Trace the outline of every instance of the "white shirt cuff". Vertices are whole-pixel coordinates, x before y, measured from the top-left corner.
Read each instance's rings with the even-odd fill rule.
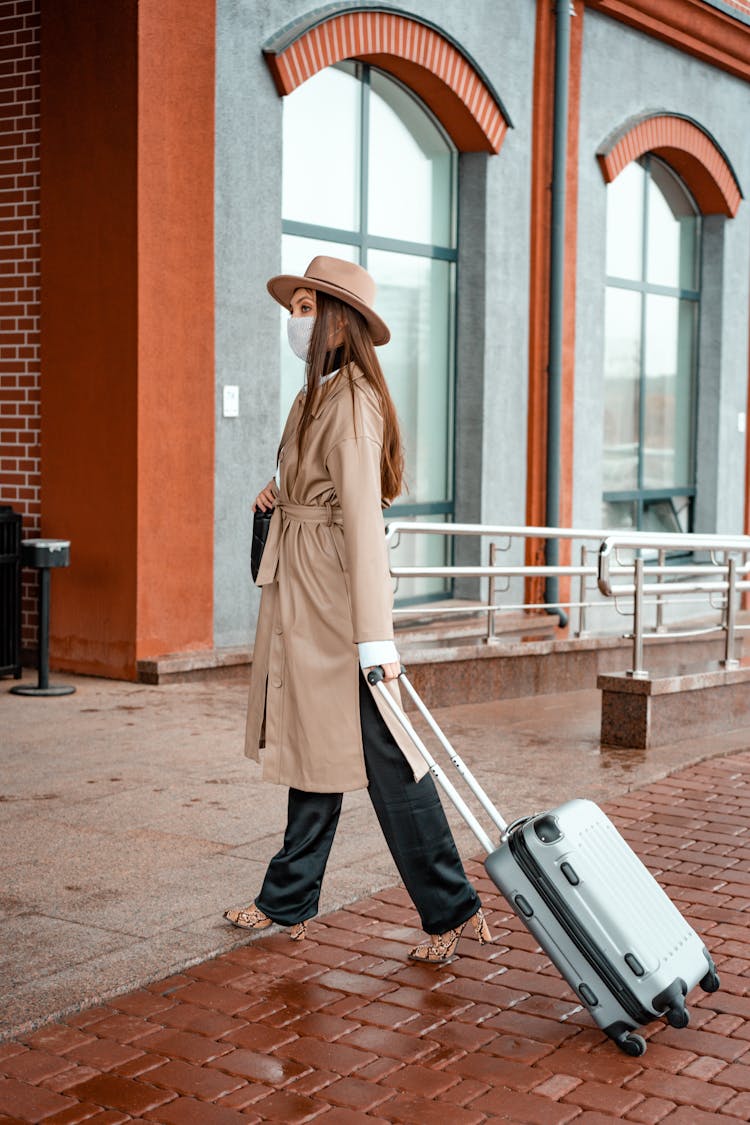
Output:
[[[390,663],[400,663],[400,658],[394,641],[387,641],[358,642],[360,668],[364,669]]]

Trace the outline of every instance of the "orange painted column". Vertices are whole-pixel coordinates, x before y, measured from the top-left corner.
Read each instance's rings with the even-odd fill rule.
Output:
[[[137,658],[213,647],[214,434],[215,430],[214,345],[214,109],[215,5],[204,0],[139,0],[138,257],[138,437]]]
[[[115,5],[83,5],[73,0],[44,0],[42,5],[41,98],[41,467],[42,535],[71,539],[71,568],[55,574],[52,582],[51,650],[54,666],[125,676],[133,673],[135,657],[137,502],[137,49],[135,0]]]
[[[531,203],[529,325],[529,381],[527,431],[527,490],[526,523],[532,526],[545,525],[546,502],[547,432],[547,375],[549,348],[549,311],[552,148],[554,116],[554,50],[555,20],[553,8],[546,0],[538,0],[537,9],[535,60],[534,65]],[[566,202],[565,320],[563,350],[563,373],[560,516],[562,527],[571,525],[573,500],[573,461],[576,261],[577,242],[578,166],[581,60],[583,32],[583,4],[577,0],[571,26]],[[537,540],[527,543],[526,562],[531,565],[544,565],[544,541]],[[543,603],[544,579],[527,580],[526,600]],[[560,544],[560,562],[570,562],[570,546],[565,540]],[[560,592],[563,599],[568,596],[569,582],[561,579]]]
[[[54,575],[52,595],[51,652],[54,667],[124,678],[135,678],[137,660],[146,655],[212,646],[213,526],[213,7],[200,0],[124,0],[117,4],[81,4],[79,0],[43,0],[41,86],[42,313],[41,320],[42,406],[42,535],[71,539],[71,567]]]
[[[549,349],[549,246],[551,223],[552,132],[554,77],[554,16],[551,4],[537,0],[533,95],[531,186],[528,409],[527,420],[527,468],[526,523],[532,527],[545,524],[546,498],[547,368]],[[543,540],[527,540],[526,565],[543,565],[545,560]],[[525,601],[536,603],[543,602],[544,586],[542,579],[529,579],[526,584]]]

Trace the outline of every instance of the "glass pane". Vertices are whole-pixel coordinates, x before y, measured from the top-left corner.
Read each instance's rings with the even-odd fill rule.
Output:
[[[691,450],[692,446],[691,419],[694,322],[696,303],[663,296],[648,295],[646,309],[646,336],[644,353],[645,397],[645,413],[643,443],[643,488],[655,488],[687,486],[691,483]]]
[[[392,337],[388,345],[377,349],[399,416],[405,448],[408,494],[400,502],[423,502],[449,499],[452,470],[450,452],[451,386],[451,315],[453,303],[453,268],[450,263],[383,251],[371,251],[368,256],[368,267],[378,285],[377,308],[391,329]]]
[[[452,246],[452,198],[453,152],[427,114],[413,98],[397,84],[375,71],[371,71],[369,181],[368,191],[369,233],[385,237],[444,246]]]
[[[671,502],[674,514],[677,522],[680,533],[689,533],[691,530],[692,497],[680,496],[671,498]]]
[[[630,163],[607,188],[607,251],[606,272],[608,276],[634,280],[642,280],[642,253],[644,188],[645,172],[639,163]]]
[[[652,179],[648,187],[649,201],[648,221],[647,278],[650,283],[677,287],[679,283],[680,236],[679,222],[674,219],[666,200]]]
[[[605,334],[603,462],[603,492],[619,491],[637,488],[638,482],[640,360],[641,338],[641,294],[632,291],[610,287],[606,290]]]
[[[602,507],[602,527],[606,529],[629,530],[637,528],[637,504],[633,501],[619,501],[603,500]]]
[[[422,568],[447,565],[449,561],[450,538],[442,535],[407,535],[401,536],[397,546],[391,549],[390,554],[391,567],[404,567],[409,566]],[[411,602],[443,595],[448,596],[449,581],[442,578],[419,577],[400,580],[395,593],[395,601],[397,605],[407,605]],[[413,517],[421,522],[444,523],[445,515]],[[402,515],[396,517],[400,522],[409,518]],[[386,525],[389,521],[386,511],[385,515]]]
[[[682,184],[670,169],[659,160],[651,158],[649,162],[647,279],[649,283],[694,289],[697,284],[697,220],[691,200]]]
[[[283,101],[283,197],[282,214],[284,219],[349,230],[355,230],[359,223],[359,184],[362,87],[351,66],[342,68],[325,68],[309,79]]]
[[[357,248],[353,246],[287,235],[283,235],[281,240],[282,254],[281,273],[303,275],[311,260],[318,255],[326,255],[357,262]],[[303,386],[305,374],[305,365],[291,350],[288,342],[287,329],[288,311],[280,307],[281,347],[281,411],[282,425],[285,420],[294,398]]]
[[[680,251],[679,284],[682,289],[697,290],[699,286],[700,220],[698,215],[693,217],[680,219]]]
[[[678,510],[672,498],[644,501],[643,524],[642,531],[659,533],[663,532],[672,533],[679,533],[685,530],[681,525]]]

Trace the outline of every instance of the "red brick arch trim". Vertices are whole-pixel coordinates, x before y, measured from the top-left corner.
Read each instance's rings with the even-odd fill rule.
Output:
[[[287,27],[264,45],[263,52],[280,96],[287,95],[320,70],[344,59],[355,59],[370,63],[389,73],[404,83],[430,108],[460,151],[498,153],[511,122],[491,84],[468,54],[444,32],[428,22],[389,6],[370,4],[349,5],[335,4],[312,12]]]
[[[678,173],[689,188],[702,214],[722,214],[734,218],[743,195],[738,179],[726,155],[710,133],[689,117],[659,111],[630,119],[600,146],[597,155],[605,181],[612,182],[625,166],[649,151],[658,155]]]

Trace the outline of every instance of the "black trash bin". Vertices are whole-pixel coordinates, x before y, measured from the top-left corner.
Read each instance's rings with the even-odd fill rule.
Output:
[[[21,659],[21,549],[22,517],[9,506],[1,505],[0,510],[0,675],[20,678],[22,674]]]

